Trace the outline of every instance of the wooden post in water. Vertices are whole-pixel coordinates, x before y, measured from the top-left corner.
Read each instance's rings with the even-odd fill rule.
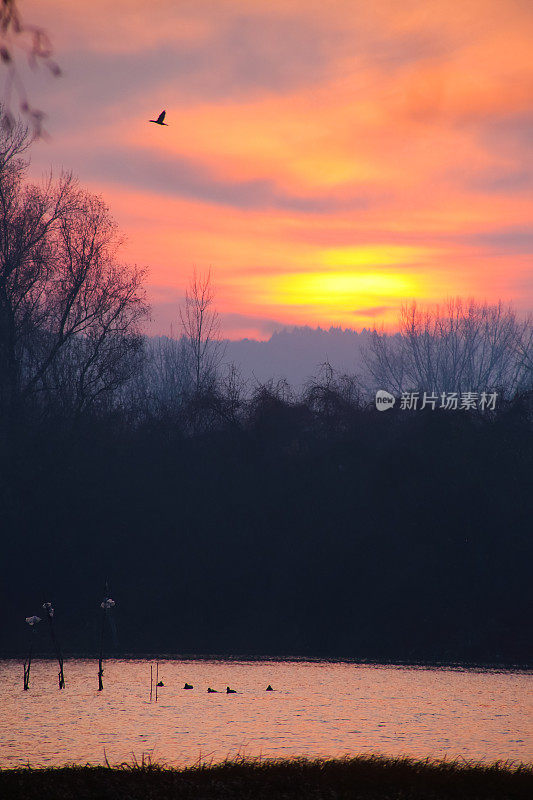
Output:
[[[155,700],[157,703],[158,695],[158,684],[159,680],[158,675],[158,662],[156,662],[156,681],[155,696]]]
[[[26,618],[27,625],[28,623],[31,628],[30,648],[27,662],[24,662],[24,682],[23,687],[25,691],[29,689],[29,683],[31,662],[32,656],[33,644],[36,624],[41,621],[41,617],[34,616]]]
[[[153,684],[153,666],[151,663],[150,668],[150,702],[152,702]]]
[[[65,685],[63,666],[63,659],[61,650],[57,639],[55,635],[54,624],[53,626],[54,609],[50,602],[45,602],[42,607],[45,611],[47,615],[51,637],[58,661],[59,669],[58,676],[59,690],[63,689]]]
[[[23,685],[24,690],[29,690],[29,684],[31,661],[32,656],[33,640],[33,632],[32,634],[27,664],[25,661],[24,664],[24,687]]]
[[[104,600],[101,602],[100,606],[102,610],[102,620],[100,644],[99,663],[99,669],[98,674],[99,684],[98,691],[103,691],[103,683],[102,679],[104,670],[103,669],[103,649],[105,625],[106,615],[109,609],[113,608],[115,606],[115,602],[108,596],[108,585],[106,579],[105,594]]]
[[[104,687],[103,686],[103,644],[104,640],[105,618],[105,610],[102,603],[102,618],[101,633],[100,642],[99,659],[98,680],[99,682],[98,691],[102,691]]]

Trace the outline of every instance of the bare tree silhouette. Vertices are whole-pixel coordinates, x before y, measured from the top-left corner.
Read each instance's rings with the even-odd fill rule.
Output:
[[[530,389],[533,381],[533,330],[531,318],[520,320],[513,308],[500,301],[495,304],[481,303],[473,299],[466,301],[456,298],[433,309],[420,309],[416,303],[402,308],[398,334],[390,336],[378,331],[373,332],[371,343],[365,357],[366,364],[377,388],[387,388],[398,393],[403,391],[417,389],[429,392],[466,391],[481,391],[498,387],[510,395],[518,391]]]
[[[214,294],[210,271],[205,275],[199,275],[195,269],[186,292],[184,305],[180,310],[180,319],[190,354],[194,390],[196,394],[204,393],[212,387],[216,379],[217,372],[223,353],[223,345],[220,335],[220,321],[218,313],[214,307]]]
[[[13,413],[29,401],[52,400],[80,411],[128,379],[135,367],[141,348],[140,324],[148,312],[143,287],[144,270],[117,263],[117,251],[120,241],[116,225],[102,200],[80,188],[70,173],[64,173],[55,182],[51,175],[43,186],[29,185],[24,180],[27,163],[23,158],[30,140],[29,130],[19,124],[0,137],[0,407]]]

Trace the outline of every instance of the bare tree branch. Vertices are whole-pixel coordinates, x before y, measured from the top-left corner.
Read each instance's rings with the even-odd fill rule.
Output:
[[[53,76],[58,77],[61,73],[59,66],[52,58],[53,50],[50,38],[43,28],[25,23],[21,16],[17,0],[0,0],[0,64],[6,72],[6,78],[3,101],[0,111],[0,127],[7,133],[11,132],[16,126],[15,116],[12,110],[12,96],[16,95],[20,112],[25,116],[33,130],[34,137],[44,136],[43,124],[45,113],[30,104],[18,67],[17,58],[19,53],[25,54],[29,64],[33,69],[43,65]]]

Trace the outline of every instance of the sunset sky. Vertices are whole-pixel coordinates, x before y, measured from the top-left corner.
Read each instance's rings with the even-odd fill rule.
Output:
[[[265,338],[284,325],[393,326],[401,304],[414,298],[426,304],[453,295],[510,300],[523,312],[533,309],[533,4],[528,0],[230,0],[114,0],[28,0],[20,5],[26,21],[44,26],[51,35],[63,77],[22,73],[32,102],[46,112],[49,137],[32,148],[32,175],[37,178],[50,167],[71,169],[89,189],[103,196],[126,237],[123,259],[149,267],[149,295],[154,308],[150,332],[168,333],[192,270],[212,271],[225,336]],[[165,108],[169,128],[148,124]]]

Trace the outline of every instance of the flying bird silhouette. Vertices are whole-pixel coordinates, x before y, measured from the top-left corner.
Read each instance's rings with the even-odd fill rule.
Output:
[[[157,119],[158,120],[149,120],[150,122],[161,125],[165,125],[169,125],[163,121],[165,117],[167,111],[163,110]]]

